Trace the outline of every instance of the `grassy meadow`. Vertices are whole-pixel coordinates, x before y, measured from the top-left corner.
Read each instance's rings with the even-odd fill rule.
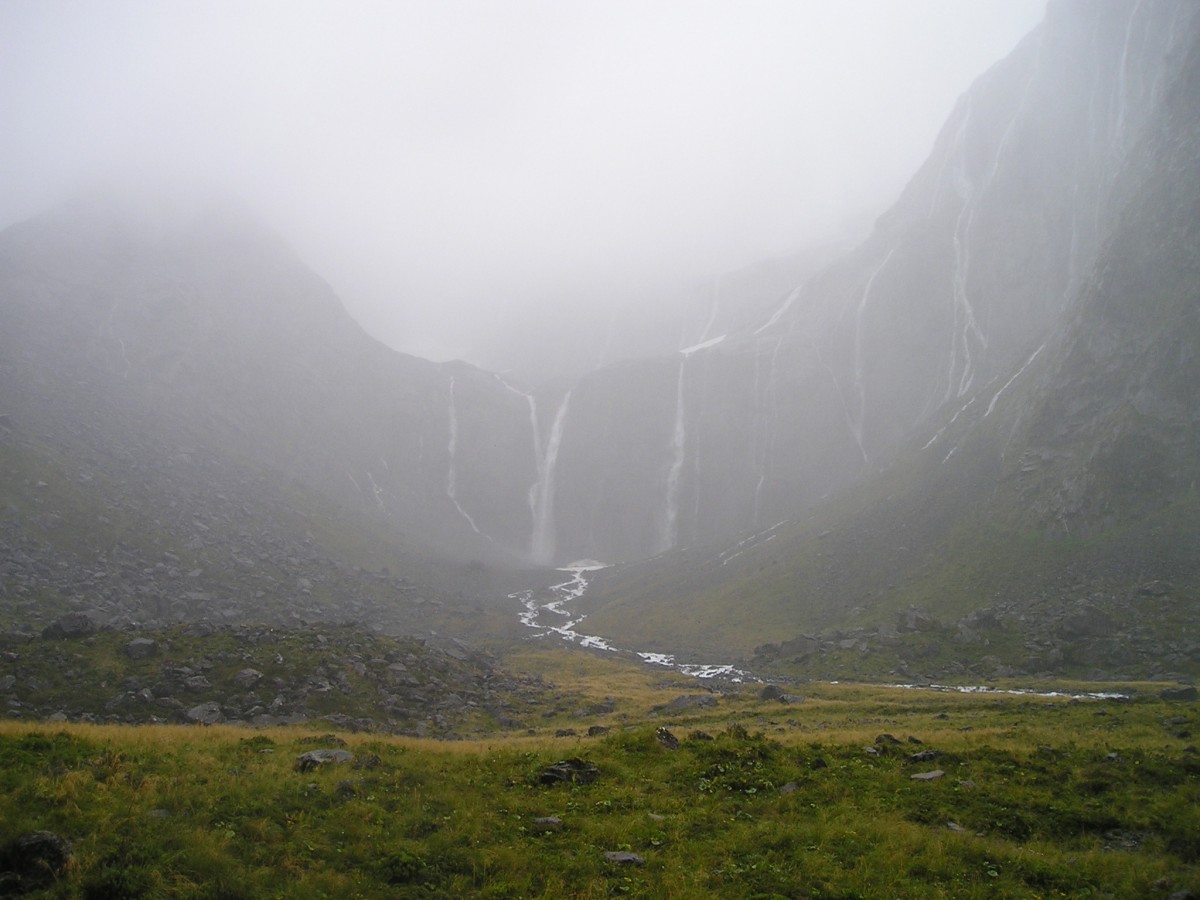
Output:
[[[596,715],[549,705],[532,729],[452,742],[327,732],[312,725],[254,730],[225,726],[114,726],[8,720],[0,724],[0,841],[43,828],[72,840],[75,857],[64,874],[38,896],[63,897],[677,897],[1166,897],[1179,890],[1200,891],[1200,759],[1193,744],[1200,725],[1196,704],[1160,701],[1153,685],[1134,685],[1127,700],[1079,700],[1021,695],[963,695],[859,685],[813,684],[788,687],[805,698],[761,700],[758,686],[731,686],[710,706],[654,710],[685,693],[704,694],[704,687],[665,672],[565,650],[538,647],[508,660],[610,710]],[[584,760],[599,771],[591,783],[541,783],[544,768],[566,758]],[[298,772],[295,758],[310,749],[350,750],[353,760]],[[643,864],[612,862],[606,852],[636,853]],[[679,739],[674,750],[659,739],[659,727]],[[604,735],[586,736],[591,725],[609,726]],[[931,781],[911,776],[941,770]]]

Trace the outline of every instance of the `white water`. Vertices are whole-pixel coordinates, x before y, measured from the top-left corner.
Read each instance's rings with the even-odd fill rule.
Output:
[[[1114,692],[1041,691],[1014,688],[1010,689],[971,685],[911,684],[894,684],[886,686],[905,689],[974,694],[993,694],[1056,698],[1089,699],[1099,700],[1128,699],[1130,695]]]
[[[756,336],[769,329],[777,323],[787,312],[799,295],[802,289],[802,285],[797,287],[788,295],[783,303],[772,315],[767,322],[754,331],[752,335]]]
[[[534,512],[534,524],[531,545],[531,554],[536,561],[547,563],[552,562],[556,551],[556,541],[554,523],[555,471],[566,417],[573,389],[565,395],[553,421],[543,460],[539,468],[539,479],[533,504]],[[536,415],[533,422],[536,428]]]
[[[665,503],[664,530],[660,546],[660,553],[674,548],[678,542],[678,522],[680,485],[685,451],[684,378],[687,357],[686,353],[680,361],[679,373],[677,387],[676,411],[671,444],[671,464],[668,472]]]
[[[984,414],[984,418],[990,415],[1000,397],[1026,370],[1033,362],[1045,347],[1045,343],[1037,348],[1031,356],[1026,362],[997,392],[991,400]]]
[[[536,638],[554,636],[586,648],[633,655],[647,663],[674,669],[684,674],[703,679],[722,677],[732,681],[757,680],[732,665],[681,662],[672,654],[644,651],[627,651],[614,646],[605,638],[580,632],[576,628],[586,619],[586,615],[573,613],[566,606],[584,595],[588,587],[587,574],[606,567],[592,560],[575,562],[558,570],[571,574],[571,579],[549,587],[540,597],[534,590],[517,591],[508,597],[519,600],[524,610],[518,615],[521,624],[537,631]],[[546,616],[556,616],[566,620],[560,624],[549,624],[541,620]]]
[[[456,460],[458,429],[458,425],[455,401],[455,381],[452,375],[450,379],[449,392],[448,429],[449,433],[448,444],[448,466],[445,485],[445,491],[448,497],[458,512],[467,522],[475,533],[482,534],[473,519],[464,509],[457,498],[457,483]]]

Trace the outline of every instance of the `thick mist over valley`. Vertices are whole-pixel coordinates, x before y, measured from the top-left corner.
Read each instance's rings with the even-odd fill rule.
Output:
[[[32,634],[69,614],[128,628],[190,622],[285,624],[351,620],[396,634],[506,646],[543,638],[707,674],[995,679],[1010,673],[1174,677],[1195,668],[1194,438],[1197,432],[1193,180],[1198,13],[1188,1],[1033,4],[456,5],[75,6],[15,3],[5,7],[3,101],[17,127],[5,131],[0,276],[6,626]]]

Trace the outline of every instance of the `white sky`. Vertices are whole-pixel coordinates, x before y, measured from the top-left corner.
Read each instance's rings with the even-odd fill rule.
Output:
[[[102,178],[229,191],[260,211],[336,289],[366,328],[393,346],[431,351],[464,347],[475,330],[527,304],[601,295],[634,282],[655,283],[718,272],[789,250],[885,209],[923,159],[957,96],[1040,20],[1045,0],[495,0],[403,2],[0,0],[0,227],[33,215]]]

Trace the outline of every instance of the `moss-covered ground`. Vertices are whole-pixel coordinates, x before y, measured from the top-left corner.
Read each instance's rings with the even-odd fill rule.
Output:
[[[13,721],[0,724],[0,842],[40,828],[72,840],[74,861],[45,897],[841,897],[1153,897],[1200,888],[1200,759],[1194,745],[1200,719],[1195,703],[1167,703],[1144,685],[1126,700],[1079,700],[1021,695],[960,695],[867,686],[810,684],[802,701],[765,700],[750,686],[719,694],[716,707],[580,718],[580,736],[554,737],[549,729],[451,742],[321,732],[311,727],[254,730],[220,726],[113,726]],[[679,695],[679,682],[662,683],[564,651],[531,653],[523,662],[560,683],[573,676],[582,696],[614,699],[617,710],[642,710]],[[540,783],[545,767],[571,757],[595,764],[599,774],[592,783]],[[315,748],[341,748],[355,760],[297,772],[296,755]],[[605,859],[611,850],[636,853],[645,864],[623,865]],[[656,734],[662,726],[680,741],[672,750]],[[583,736],[590,723],[610,726],[603,736]],[[562,820],[556,831],[534,822],[550,815]],[[945,774],[924,782],[911,776],[936,770]]]

